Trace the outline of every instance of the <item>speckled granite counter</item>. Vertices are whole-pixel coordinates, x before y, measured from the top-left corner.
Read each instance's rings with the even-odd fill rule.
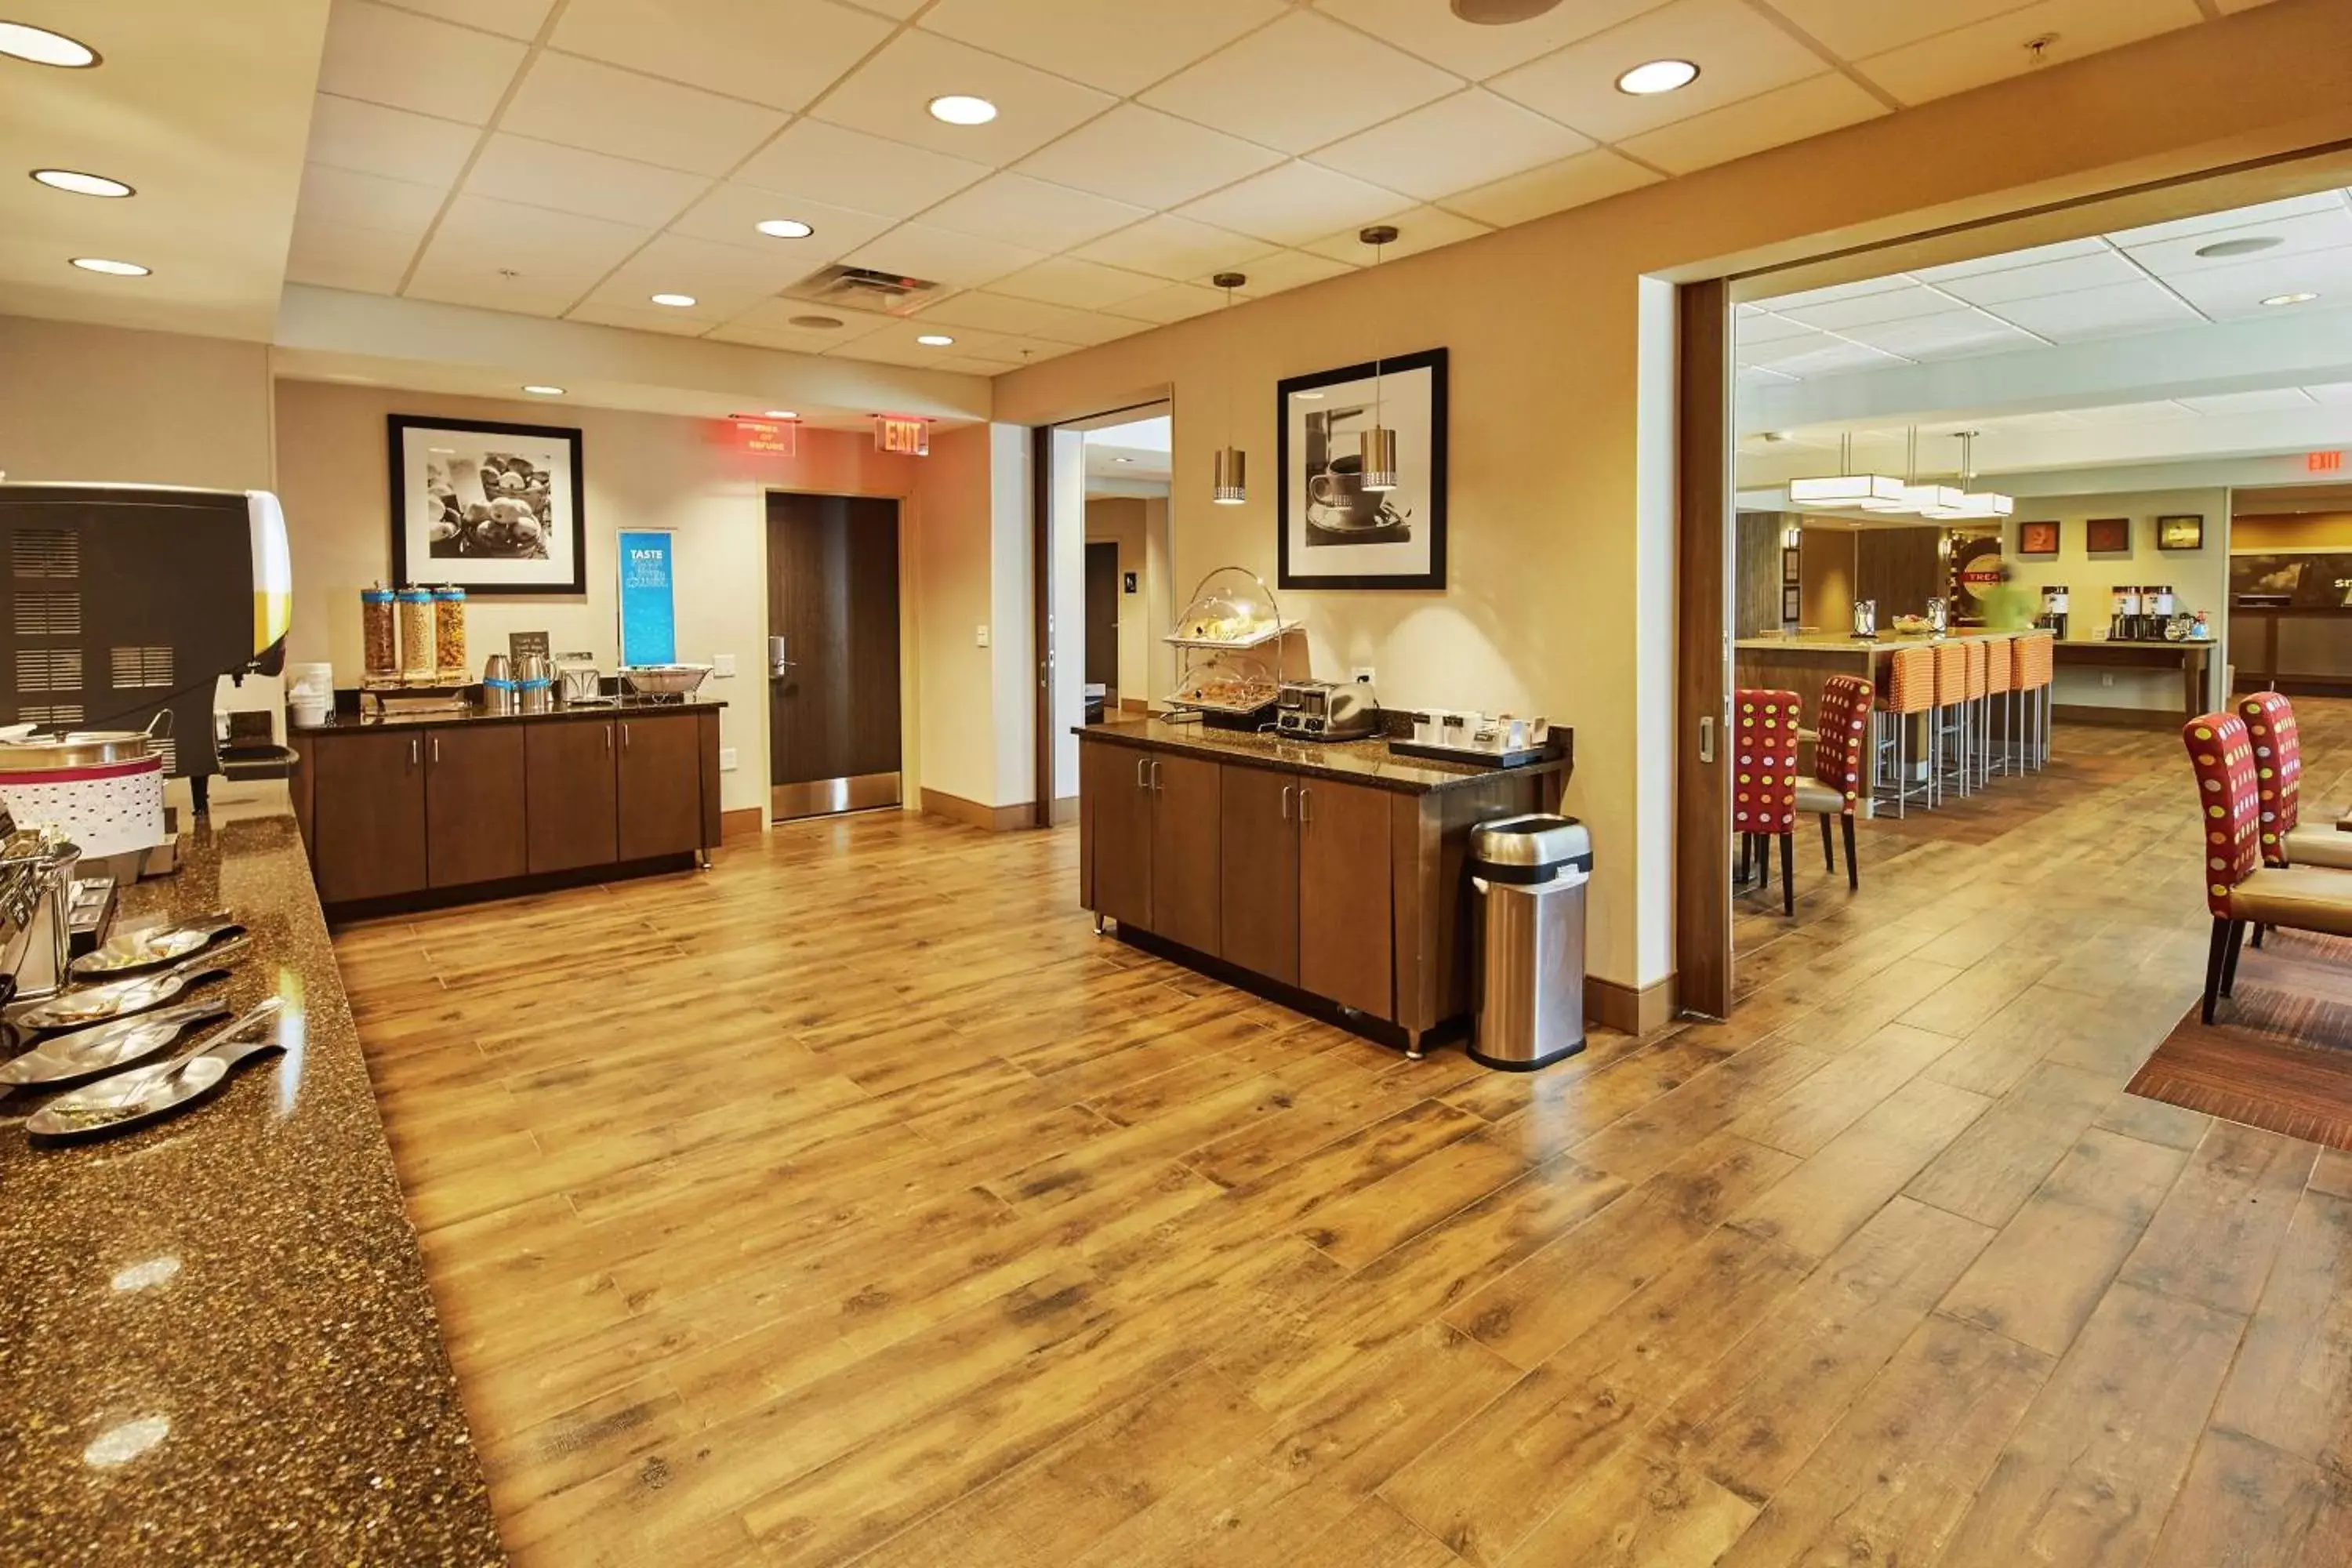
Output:
[[[535,711],[499,711],[477,705],[441,712],[381,715],[338,711],[324,726],[288,727],[289,743],[298,745],[302,735],[322,731],[418,730],[464,725],[489,725],[616,719],[646,714],[718,711],[729,705],[723,700],[694,696],[682,700],[625,695],[602,703],[558,704]]]
[[[44,1096],[0,1100],[0,1344],[5,1345],[6,1462],[0,1465],[0,1563],[474,1565],[505,1561],[374,1099],[293,820],[276,793],[263,807],[217,805],[215,824],[193,830],[182,870],[128,891],[123,916],[234,910],[254,934],[226,987],[240,1010],[274,988],[302,1004],[284,1057],[250,1062],[218,1098],[175,1121],[95,1146],[32,1149],[21,1123]]]
[[[1284,770],[1410,794],[1424,794],[1484,784],[1497,776],[1495,767],[1405,756],[1392,752],[1385,741],[1330,742],[1290,742],[1268,733],[1214,729],[1197,722],[1175,723],[1151,718],[1084,726],[1075,731],[1081,741],[1186,752],[1213,760]],[[1572,734],[1557,729],[1554,736],[1565,739],[1561,756],[1508,771],[1528,778],[1570,771],[1572,764]]]

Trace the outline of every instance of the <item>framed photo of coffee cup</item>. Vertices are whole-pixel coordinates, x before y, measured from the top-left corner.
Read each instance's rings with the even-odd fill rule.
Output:
[[[393,580],[397,583],[452,584],[478,595],[584,594],[586,590],[582,439],[580,429],[393,415],[388,419]]]
[[[2085,547],[2088,553],[2128,553],[2131,550],[2130,520],[2126,518],[2088,519],[2085,523]]]
[[[1279,586],[1314,589],[1444,588],[1446,582],[1447,350],[1438,348],[1283,380],[1278,384],[1277,509]],[[1376,427],[1391,434],[1394,469],[1392,488],[1367,489],[1364,462],[1366,434]]]
[[[2021,556],[2054,556],[2061,551],[2062,523],[2054,521],[2037,521],[2019,523],[2018,553]]]
[[[2203,519],[2201,514],[2160,515],[2157,520],[2157,548],[2165,551],[2196,551],[2203,548]]]

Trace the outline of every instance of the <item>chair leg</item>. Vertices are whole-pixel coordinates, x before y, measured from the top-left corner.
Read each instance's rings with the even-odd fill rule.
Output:
[[[1738,886],[1744,889],[1750,880],[1754,850],[1754,835],[1743,833],[1740,837],[1738,869]]]
[[[2229,948],[2221,980],[2221,994],[2226,997],[2233,996],[2234,981],[2248,921],[2232,921]]]
[[[1858,889],[1858,868],[1855,854],[1855,827],[1853,816],[1850,812],[1841,816],[1847,873],[1850,889]]]
[[[2251,935],[2252,945],[2257,950],[2261,950],[2263,943],[2264,925],[2257,921],[2253,926]]]
[[[1831,815],[1824,813],[1820,816],[1821,834],[1825,863],[1825,872],[1833,874],[1835,869],[1835,858]]]
[[[1794,832],[1784,832],[1780,837],[1784,900],[1784,914],[1793,918],[1794,907],[1793,877],[1794,848]]]
[[[1771,837],[1768,835],[1760,834],[1754,836],[1759,859],[1758,874],[1760,886],[1769,891],[1771,879]]]
[[[2230,947],[2230,940],[2233,922],[2218,915],[2213,921],[2200,1014],[2201,1022],[2210,1027],[2214,1022],[2217,999],[2221,992],[2223,970]]]

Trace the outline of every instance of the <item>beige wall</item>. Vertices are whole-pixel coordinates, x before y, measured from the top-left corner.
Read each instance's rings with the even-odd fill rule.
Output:
[[[1087,542],[1114,543],[1121,579],[1118,598],[1118,695],[1121,700],[1144,700],[1149,694],[1148,647],[1145,608],[1149,593],[1146,573],[1145,499],[1133,497],[1092,498],[1087,502]],[[1137,573],[1139,590],[1134,595],[1124,592],[1124,574]]]
[[[269,350],[258,343],[0,316],[0,468],[9,479],[168,484],[231,489],[270,489],[273,479]]]
[[[663,416],[440,396],[373,387],[282,381],[276,391],[280,489],[291,540],[296,598],[290,658],[331,660],[339,685],[355,684],[362,667],[358,590],[390,574],[386,417],[394,412],[578,426],[583,432],[588,592],[584,596],[474,596],[468,603],[469,655],[476,666],[516,630],[547,630],[556,651],[588,650],[609,670],[616,658],[615,534],[623,527],[676,530],[680,658],[697,663],[732,653],[740,674],[704,688],[730,705],[722,718],[722,745],[737,749],[740,765],[724,778],[723,805],[730,810],[765,805],[767,780],[764,641],[767,632],[764,491],[770,489],[895,497],[901,501],[902,618],[911,626],[923,619],[927,592],[958,593],[957,572],[971,569],[950,553],[940,573],[927,572],[935,541],[924,528],[917,460],[877,454],[867,437],[804,430],[793,459],[754,456],[727,443],[715,422]],[[921,648],[909,639],[909,673],[923,668]],[[923,749],[905,759],[910,777],[919,777]],[[951,508],[934,529],[957,526]],[[977,580],[986,595],[984,562]]]
[[[2281,0],[2264,8],[1482,237],[1033,366],[998,380],[997,417],[1043,423],[1170,395],[1176,408],[1174,472],[1205,474],[1223,423],[1185,417],[1187,408],[1234,409],[1234,441],[1255,458],[1249,504],[1215,508],[1199,483],[1180,483],[1172,503],[1173,574],[1181,584],[1227,562],[1275,575],[1275,384],[1282,377],[1442,344],[1452,351],[1449,586],[1444,592],[1284,593],[1284,610],[1307,620],[1318,674],[1374,664],[1382,700],[1538,710],[1580,731],[1567,808],[1591,823],[1598,849],[1590,950],[1595,975],[1645,985],[1670,971],[1671,642],[1673,445],[1661,292],[1644,275],[1699,278],[1909,235],[2298,147],[2352,132],[2352,53],[2342,46],[2343,6],[2322,0]],[[2211,90],[2222,66],[2263,92]],[[1974,253],[2015,247],[2006,236],[1974,243]]]
[[[2062,583],[2070,589],[2069,640],[2095,640],[2110,627],[2112,586],[2170,584],[2183,611],[2206,610],[2221,647],[2212,663],[2227,661],[2229,491],[2210,489],[2176,491],[2018,498],[2016,517],[2004,528],[2004,557],[2015,566],[2013,581],[2029,592],[2038,608],[2043,585]],[[2179,670],[2126,670],[2062,669],[2055,678],[2053,700],[2061,704],[2178,711],[2182,700]],[[2155,542],[2157,515],[2194,513],[2205,518],[2204,545],[2196,552],[2158,551]],[[2085,520],[2116,517],[2130,520],[2132,552],[2091,556],[2086,550]],[[2022,557],[2016,551],[2020,522],[2054,519],[2061,521],[2061,552],[2056,557]]]

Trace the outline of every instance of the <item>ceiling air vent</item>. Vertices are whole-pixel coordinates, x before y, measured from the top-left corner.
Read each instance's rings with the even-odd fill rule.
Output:
[[[826,268],[783,291],[784,298],[855,310],[900,315],[912,313],[940,294],[939,283],[856,266],[836,264]]]

